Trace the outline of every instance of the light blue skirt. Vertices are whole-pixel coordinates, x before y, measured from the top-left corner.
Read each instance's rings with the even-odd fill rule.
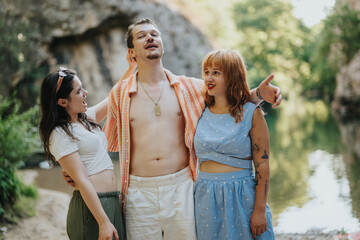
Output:
[[[198,240],[223,239],[253,239],[251,234],[250,223],[250,218],[253,211],[255,199],[255,177],[252,170],[242,170],[237,172],[225,173],[208,173],[200,171],[199,176],[195,183],[194,188],[195,214]],[[264,233],[256,237],[257,240],[264,239],[275,239],[272,226],[272,215],[267,204],[266,206],[267,229]]]

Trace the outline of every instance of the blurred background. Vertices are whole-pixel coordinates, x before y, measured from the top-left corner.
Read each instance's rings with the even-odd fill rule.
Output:
[[[88,104],[93,105],[105,97],[127,68],[126,56],[127,50],[124,37],[128,25],[144,17],[154,19],[162,33],[165,50],[163,65],[176,74],[201,78],[201,60],[209,50],[216,48],[230,48],[238,50],[245,58],[251,88],[255,87],[271,73],[276,74],[272,84],[281,87],[283,99],[281,106],[275,110],[268,104],[264,104],[271,142],[271,184],[268,202],[272,211],[274,229],[278,237],[311,235],[318,239],[322,236],[326,239],[346,239],[360,230],[360,78],[360,0],[168,0],[61,0],[57,1],[41,0],[0,0],[0,116],[0,240],[22,219],[36,215],[36,206],[41,196],[38,189],[47,189],[64,193],[70,196],[72,189],[66,186],[61,176],[59,167],[48,168],[37,133],[39,92],[42,79],[50,72],[58,70],[60,65],[76,70],[85,88],[89,91]],[[36,172],[31,186],[20,177],[28,171]],[[112,154],[116,170],[118,171],[118,154]]]

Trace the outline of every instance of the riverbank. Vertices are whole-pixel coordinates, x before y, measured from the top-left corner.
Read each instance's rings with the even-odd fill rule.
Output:
[[[18,222],[17,225],[6,225],[5,240],[31,240],[35,239],[40,240],[50,240],[48,239],[64,240],[68,239],[66,232],[66,218],[67,210],[70,200],[70,196],[65,193],[39,188],[38,187],[39,197],[36,207],[36,212],[35,216],[23,219]],[[32,184],[37,176],[36,171],[31,170],[27,170],[17,174],[25,184]]]
[[[60,240],[67,240],[68,238],[66,232],[66,217],[68,206],[70,199],[70,195],[65,193],[39,188],[39,198],[36,210],[36,215],[32,217],[23,219],[16,225],[8,225],[6,233],[5,240],[34,240],[32,239],[43,240],[53,239]],[[336,237],[337,232],[327,233],[323,233],[319,230],[315,230],[302,234],[287,233],[285,234],[276,234],[276,240],[319,240],[348,239]],[[25,184],[32,184],[37,176],[36,171],[30,170],[25,170],[20,173],[21,178]],[[360,239],[360,238],[353,238],[353,240]]]
[[[66,220],[67,208],[70,200],[70,196],[66,194],[58,192],[43,189],[39,189],[39,199],[36,211],[36,215],[32,217],[23,219],[19,221],[17,225],[8,225],[5,240],[34,240],[32,239],[43,240],[55,239],[58,240],[66,240],[68,239],[65,228]]]

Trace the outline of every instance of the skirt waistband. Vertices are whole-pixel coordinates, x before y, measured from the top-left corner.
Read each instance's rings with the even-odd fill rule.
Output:
[[[253,171],[249,169],[240,170],[240,171],[221,173],[211,173],[199,171],[199,174],[198,179],[211,180],[227,180],[244,178],[249,177],[253,177],[255,176]]]
[[[97,193],[97,194],[99,198],[112,197],[118,197],[120,195],[120,191],[114,191],[112,192],[103,192]],[[74,190],[73,193],[73,197],[81,197],[80,191],[78,190]]]

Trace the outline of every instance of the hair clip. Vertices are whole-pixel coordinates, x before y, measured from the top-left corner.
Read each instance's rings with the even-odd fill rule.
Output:
[[[57,82],[57,86],[56,93],[57,93],[61,86],[63,79],[63,78],[67,76],[67,73],[64,72],[69,70],[68,69],[64,67],[61,66],[60,69],[59,73],[58,71],[59,77]]]

